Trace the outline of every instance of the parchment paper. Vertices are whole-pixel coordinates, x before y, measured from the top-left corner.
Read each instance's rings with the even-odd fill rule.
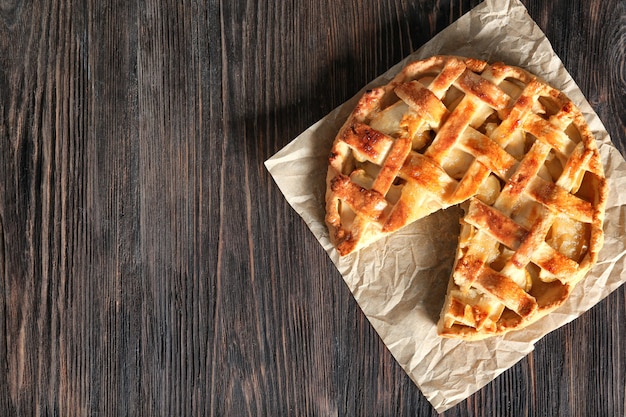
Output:
[[[624,270],[626,259],[625,239],[626,193],[618,191],[626,188],[626,162],[614,146],[601,122],[555,53],[546,37],[518,0],[487,0],[440,33],[425,45],[364,88],[361,92],[305,131],[266,162],[267,168],[290,204],[302,217],[335,264],[361,308],[392,354],[438,412],[442,412],[468,397],[532,351],[536,341],[551,331],[571,321],[593,306],[626,281]],[[459,228],[460,209],[454,208],[433,214],[372,245],[341,259],[330,242],[324,220],[324,200],[327,159],[334,137],[365,88],[386,83],[408,62],[438,54],[469,56],[489,61],[500,61],[527,69],[566,93],[581,110],[595,135],[608,179],[609,191],[605,225],[605,242],[597,264],[573,292],[569,300],[558,310],[523,330],[477,342],[444,339],[437,336],[436,327],[455,253]]]

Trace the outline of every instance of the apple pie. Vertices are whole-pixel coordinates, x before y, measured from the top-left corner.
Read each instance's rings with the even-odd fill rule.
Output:
[[[455,205],[463,208],[457,252],[438,325],[438,333],[445,337],[478,339],[525,327],[559,306],[567,299],[573,287],[595,263],[603,241],[603,225],[607,186],[595,140],[581,113],[565,95],[525,70],[504,64],[451,56],[437,56],[409,64],[387,85],[369,90],[363,95],[335,138],[329,158],[326,198],[326,220],[331,240],[340,255],[345,256],[431,213]]]

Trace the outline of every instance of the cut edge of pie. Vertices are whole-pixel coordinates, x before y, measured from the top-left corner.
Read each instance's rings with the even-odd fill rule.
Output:
[[[409,63],[389,84],[366,91],[337,134],[329,158],[326,198],[326,220],[331,240],[340,255],[345,256],[429,214],[454,205],[461,205],[464,211],[456,256],[438,326],[440,336],[474,340],[523,328],[563,304],[575,286],[595,263],[603,241],[603,226],[607,187],[595,140],[582,114],[564,94],[523,69],[503,64],[452,56],[435,56],[428,59]]]

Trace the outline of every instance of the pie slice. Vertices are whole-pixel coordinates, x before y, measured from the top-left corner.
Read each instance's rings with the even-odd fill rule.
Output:
[[[578,281],[583,278],[596,261],[603,242],[603,225],[607,186],[595,140],[581,113],[565,95],[525,70],[500,63],[489,64],[477,59],[448,56],[437,56],[411,63],[388,84],[365,93],[338,133],[329,156],[326,198],[326,219],[331,239],[340,255],[345,256],[433,212],[459,204],[464,209],[455,263],[438,325],[440,336],[478,339],[525,327],[562,304]]]

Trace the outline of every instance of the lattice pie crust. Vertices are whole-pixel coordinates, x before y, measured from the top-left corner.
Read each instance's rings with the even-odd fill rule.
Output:
[[[409,64],[389,84],[366,92],[337,135],[329,159],[326,199],[326,220],[332,241],[342,257],[437,210],[460,204],[464,210],[455,263],[438,325],[440,336],[478,339],[525,327],[563,303],[575,285],[595,263],[603,241],[603,224],[607,187],[595,141],[581,113],[567,97],[525,70],[500,63],[489,64],[476,59],[447,56],[437,56]]]

